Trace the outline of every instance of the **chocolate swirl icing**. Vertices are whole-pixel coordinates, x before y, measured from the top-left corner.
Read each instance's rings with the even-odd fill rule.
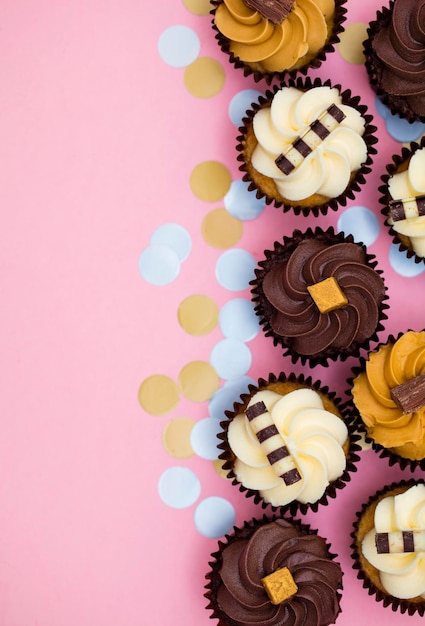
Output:
[[[263,323],[268,324],[271,334],[298,355],[313,357],[334,351],[352,353],[355,348],[371,338],[378,327],[381,307],[385,293],[385,286],[381,277],[369,262],[363,246],[347,241],[327,241],[326,237],[316,235],[308,238],[296,237],[285,245],[277,248],[267,261],[262,263],[264,270],[256,272],[259,284],[257,313],[263,316]],[[347,304],[326,313],[321,313],[306,288],[330,277],[334,277],[348,300]]]
[[[372,46],[373,51],[381,67],[379,86],[381,90],[395,96],[405,97],[410,108],[419,115],[425,115],[425,0],[404,0],[394,2],[388,23],[380,28],[373,37]]]
[[[333,624],[340,610],[338,589],[342,588],[342,573],[339,564],[331,559],[324,539],[308,532],[284,519],[277,519],[267,524],[261,524],[253,529],[247,525],[236,534],[222,550],[213,555],[217,559],[214,563],[209,586],[212,591],[210,608],[213,608],[222,625],[242,626],[312,626]],[[275,605],[271,603],[261,582],[262,578],[282,567],[288,567],[298,588],[295,594],[280,604]]]

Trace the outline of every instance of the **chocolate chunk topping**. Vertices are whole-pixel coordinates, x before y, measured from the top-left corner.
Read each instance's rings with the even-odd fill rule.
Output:
[[[293,143],[293,147],[304,157],[308,156],[312,151],[312,149],[301,137],[294,141]]]
[[[275,162],[277,166],[283,173],[287,175],[292,171],[295,169],[295,165],[283,154],[276,158]]]
[[[287,486],[294,484],[302,479],[302,478],[297,468],[295,468],[290,470],[282,475],[282,478]]]
[[[413,532],[409,531],[403,531],[403,542],[404,552],[415,552],[414,536]]]
[[[267,409],[264,403],[265,402],[260,401],[250,407],[249,406],[245,412],[245,414],[249,421],[251,421],[260,415],[261,415],[267,412]]]
[[[271,21],[276,26],[280,24],[287,16],[291,10],[295,0],[244,0],[246,6],[258,12],[265,18]]]
[[[380,533],[376,533],[375,538],[375,543],[376,549],[378,554],[387,554],[390,552],[389,541],[389,534],[386,532],[382,532]]]
[[[277,428],[274,424],[271,425],[266,427],[258,431],[257,431],[256,435],[259,442],[260,443],[264,442],[265,441],[270,438],[279,434],[279,432]]]
[[[393,400],[405,414],[411,413],[425,406],[425,374],[422,374],[414,378],[391,389],[391,396]]]
[[[289,456],[290,454],[286,446],[282,446],[270,452],[267,456],[268,459],[271,465],[272,465],[278,461],[285,458]]]

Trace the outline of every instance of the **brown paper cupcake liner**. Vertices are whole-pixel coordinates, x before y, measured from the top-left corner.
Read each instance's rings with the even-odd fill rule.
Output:
[[[313,238],[331,243],[354,243],[362,248],[365,253],[367,265],[383,278],[383,271],[377,268],[377,261],[375,256],[367,252],[366,246],[360,242],[356,242],[351,235],[346,235],[342,232],[336,232],[331,226],[325,231],[318,226],[314,229],[308,228],[304,233],[297,229],[289,236],[284,236],[282,242],[275,242],[273,250],[264,251],[265,258],[257,263],[259,267],[255,269],[256,278],[250,281],[251,288],[251,298],[254,304],[254,309],[260,320],[260,324],[266,337],[271,337],[275,346],[283,347],[283,356],[288,356],[294,364],[300,361],[304,366],[307,362],[310,367],[322,366],[328,367],[330,361],[344,361],[349,357],[358,357],[362,350],[369,350],[371,345],[378,342],[379,333],[384,329],[383,322],[388,318],[385,312],[389,307],[386,301],[388,300],[387,288],[385,286],[385,294],[381,303],[377,328],[371,337],[362,343],[353,342],[348,349],[337,350],[332,348],[324,353],[313,356],[302,355],[296,352],[285,339],[285,337],[276,335],[272,329],[268,320],[271,312],[271,307],[264,295],[262,288],[262,282],[265,275],[274,265],[276,261],[286,258],[298,245],[302,241],[307,238]]]
[[[212,611],[210,618],[219,620],[216,626],[229,626],[230,622],[223,616],[216,601],[217,592],[220,582],[220,571],[222,563],[222,555],[223,549],[233,542],[245,539],[249,537],[259,528],[278,519],[283,519],[291,524],[304,536],[313,535],[319,536],[318,530],[313,528],[308,524],[299,520],[286,515],[283,516],[274,514],[269,516],[265,514],[260,518],[254,518],[243,523],[243,526],[234,526],[232,531],[226,534],[222,539],[218,540],[217,550],[210,555],[211,560],[208,562],[209,570],[205,575],[206,583],[204,596],[208,602],[206,609]],[[326,544],[327,553],[329,560],[337,562],[338,555],[332,551],[332,547],[326,538],[320,535]],[[342,597],[343,586],[336,588],[337,599],[339,604]],[[339,607],[339,614],[341,611],[341,607]]]
[[[356,431],[362,434],[367,444],[371,445],[372,449],[377,453],[379,457],[385,459],[391,467],[397,464],[402,470],[407,469],[413,471],[418,468],[425,471],[425,458],[416,460],[401,456],[393,450],[377,443],[369,433],[365,424],[362,419],[359,411],[355,405],[352,399],[344,405],[344,409],[352,409],[354,427]],[[347,382],[348,386],[347,395],[352,396],[351,392],[355,378],[365,370],[367,358],[362,356],[359,360],[359,364],[352,368],[352,374]],[[379,344],[375,347],[374,352],[379,350],[382,346],[388,343],[394,343],[406,332],[401,332],[397,335],[390,334],[385,342]]]
[[[356,463],[360,460],[358,453],[361,449],[359,443],[360,437],[355,430],[354,419],[350,407],[344,408],[340,399],[327,386],[323,386],[320,381],[314,381],[309,377],[292,373],[288,375],[282,372],[277,376],[271,373],[267,380],[263,378],[258,379],[257,385],[249,385],[249,392],[241,395],[240,400],[234,402],[232,410],[225,410],[226,419],[220,423],[223,430],[217,435],[220,442],[217,447],[221,452],[218,458],[223,462],[222,467],[227,472],[227,476],[245,497],[254,499],[255,504],[261,505],[262,509],[269,508],[274,511],[289,512],[294,515],[298,512],[304,514],[309,510],[316,512],[321,505],[326,506],[329,500],[336,497],[338,491],[345,487],[347,483],[351,481],[351,474],[357,471]],[[280,506],[274,506],[266,502],[258,491],[248,488],[238,481],[233,470],[234,456],[228,444],[228,432],[230,421],[246,406],[253,394],[262,389],[266,388],[276,383],[290,383],[300,387],[311,388],[331,400],[338,410],[348,430],[348,438],[349,444],[346,453],[346,467],[341,476],[329,484],[321,498],[314,503],[303,503],[296,501]]]
[[[380,204],[383,205],[381,212],[385,219],[385,224],[394,244],[397,245],[400,252],[405,253],[408,258],[413,259],[415,263],[425,263],[425,258],[416,254],[410,245],[409,238],[397,233],[389,222],[388,205],[389,198],[388,187],[388,181],[403,165],[409,161],[411,157],[417,150],[425,147],[425,136],[418,142],[411,142],[409,146],[403,146],[401,152],[392,156],[392,161],[386,165],[386,174],[382,175],[381,179],[383,183],[377,190],[382,194],[379,199]]]
[[[347,10],[345,6],[347,0],[335,0],[335,12],[333,29],[327,42],[314,58],[301,67],[290,70],[284,70],[280,72],[262,72],[254,68],[234,55],[230,50],[230,40],[220,33],[214,22],[214,16],[218,5],[221,4],[221,0],[210,0],[214,8],[209,12],[212,16],[212,27],[215,33],[215,38],[222,52],[227,56],[230,63],[236,70],[242,70],[245,77],[252,77],[256,83],[264,80],[269,86],[273,81],[282,82],[288,78],[292,78],[298,75],[304,75],[311,69],[315,69],[319,68],[328,56],[335,51],[335,47],[339,43],[341,34],[344,30],[344,24],[346,20]]]
[[[398,96],[390,94],[379,87],[381,71],[381,65],[373,50],[372,45],[373,39],[376,33],[382,28],[387,26],[390,22],[394,0],[390,0],[389,7],[383,7],[377,11],[375,19],[369,23],[367,30],[367,38],[363,43],[363,50],[365,58],[365,63],[370,85],[383,104],[394,114],[406,120],[410,123],[419,121],[425,123],[425,116],[420,116],[413,111],[403,96]]]
[[[242,121],[237,138],[236,149],[238,153],[237,160],[241,163],[239,169],[243,174],[242,178],[248,185],[248,190],[256,193],[257,199],[264,199],[265,203],[281,210],[285,213],[291,211],[297,215],[302,214],[306,216],[312,215],[317,216],[327,214],[329,210],[336,211],[342,206],[346,206],[348,199],[353,200],[366,180],[366,176],[370,173],[373,160],[372,156],[378,152],[374,146],[377,142],[376,132],[377,127],[372,124],[373,116],[367,113],[367,106],[360,104],[360,97],[353,96],[349,89],[342,90],[341,84],[332,84],[330,80],[322,81],[319,77],[313,80],[309,77],[305,78],[289,79],[284,84],[276,85],[259,98],[257,102],[252,104]],[[339,90],[343,103],[357,109],[365,121],[365,129],[363,138],[367,146],[367,158],[365,163],[354,173],[346,190],[336,198],[332,198],[321,204],[308,206],[280,200],[268,194],[254,180],[246,161],[245,148],[245,141],[248,131],[252,128],[253,119],[258,110],[269,105],[276,93],[283,87],[294,87],[303,91],[322,86],[328,86]]]
[[[382,498],[395,494],[402,493],[415,484],[423,483],[423,480],[418,480],[410,479],[392,483],[391,485],[386,486],[372,495],[356,514],[356,518],[353,524],[353,530],[351,534],[352,543],[350,547],[352,551],[351,556],[353,560],[353,568],[357,573],[357,578],[362,581],[362,587],[367,590],[369,596],[375,596],[376,602],[382,602],[384,607],[391,607],[393,611],[397,611],[411,615],[418,613],[422,616],[425,614],[425,600],[418,600],[414,601],[395,598],[377,585],[371,578],[365,570],[366,559],[362,556],[361,543],[364,536],[369,528],[363,528],[362,519],[366,512],[373,514],[375,507]],[[379,575],[377,570],[369,564],[366,564],[370,567],[374,577]]]

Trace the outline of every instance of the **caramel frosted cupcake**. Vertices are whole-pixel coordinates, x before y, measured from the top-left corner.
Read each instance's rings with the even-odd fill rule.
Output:
[[[232,532],[219,541],[217,551],[211,555],[210,570],[206,575],[207,583],[205,596],[209,602],[207,608],[213,612],[210,617],[218,619],[218,626],[282,626],[287,623],[296,626],[311,624],[325,626],[334,623],[341,611],[340,602],[342,587],[342,570],[327,541],[308,526],[297,521],[284,518],[264,519],[253,520],[240,528],[235,527]]]
[[[326,214],[329,209],[336,210],[354,196],[365,181],[365,176],[370,170],[374,148],[376,127],[371,125],[372,117],[366,114],[367,108],[359,104],[359,98],[352,97],[349,90],[342,91],[340,85],[332,86],[331,82],[306,78],[288,82],[268,91],[248,110],[239,130],[237,148],[241,171],[250,191],[255,191],[258,198],[265,197],[265,202],[283,210],[308,215]]]
[[[396,337],[390,336],[387,342],[380,345],[364,359],[354,371],[353,379],[350,383],[353,402],[358,412],[358,428],[366,433],[366,438],[381,456],[388,459],[391,465],[399,463],[402,468],[409,466],[413,469],[418,466],[425,470],[425,331],[417,332],[410,330]]]
[[[281,82],[285,76],[300,72],[304,73],[310,68],[317,68],[334,49],[346,18],[345,0],[212,0],[212,22],[218,44],[234,66],[243,70],[245,76],[252,75],[256,82],[264,79],[269,85],[274,78]]]
[[[319,364],[327,366],[328,360],[345,359],[349,356],[358,356],[361,349],[368,349],[371,342],[377,340],[377,334],[382,328],[382,320],[386,319],[386,288],[380,270],[376,269],[375,257],[367,253],[365,246],[342,233],[335,233],[331,227],[324,231],[318,227],[304,232],[297,230],[289,237],[284,237],[283,242],[275,242],[273,250],[265,251],[265,258],[258,263],[251,291],[256,313],[266,335],[272,337],[275,345],[284,347],[284,356],[289,355],[294,363],[299,359],[313,367]]]
[[[425,488],[424,482],[411,480],[392,484],[379,491],[369,499],[358,513],[354,525],[352,549],[353,550],[354,568],[358,570],[357,577],[363,581],[363,587],[380,602],[385,606],[391,606],[392,610],[411,615],[417,612],[422,616],[425,611]]]
[[[385,222],[388,227],[394,243],[398,246],[400,251],[405,252],[409,258],[414,258],[416,263],[425,262],[425,138],[421,138],[420,143],[412,142],[409,147],[403,147],[400,154],[394,155],[391,163],[386,166],[387,173],[382,177],[383,185],[380,189],[382,194],[380,201],[383,206],[382,213],[385,217]]]
[[[367,31],[368,37],[364,43],[365,63],[371,85],[383,102],[392,112],[412,122],[420,120],[425,123],[425,0],[396,0],[377,12],[376,19],[370,23]]]
[[[274,509],[305,512],[309,509],[316,511],[320,504],[326,504],[350,479],[350,472],[355,471],[359,438],[353,431],[350,412],[340,409],[340,400],[326,388],[308,378],[282,374],[277,377],[271,374],[268,380],[260,379],[257,386],[251,385],[248,393],[242,395],[231,411],[226,411],[227,420],[221,423],[223,430],[218,436],[221,442],[218,446],[222,451],[219,456],[228,477],[248,497],[252,497],[265,508],[268,504]]]

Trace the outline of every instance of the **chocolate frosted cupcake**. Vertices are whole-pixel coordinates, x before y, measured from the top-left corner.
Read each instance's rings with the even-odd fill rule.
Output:
[[[304,73],[310,68],[317,68],[334,49],[345,22],[345,0],[212,0],[212,23],[219,46],[235,67],[243,70],[245,76],[252,75],[256,82],[264,79],[269,85],[274,78],[281,82],[285,76],[294,74],[299,71]]]
[[[425,550],[425,486],[423,482],[410,480],[392,484],[379,491],[369,499],[358,513],[354,525],[352,551],[353,549],[354,568],[358,570],[358,578],[362,580],[364,588],[386,607],[391,606],[392,610],[410,614],[419,613],[422,617],[425,612],[425,561],[423,557]]]
[[[238,161],[242,162],[239,168],[250,191],[255,191],[258,198],[264,197],[267,204],[273,204],[285,212],[291,210],[297,214],[312,215],[326,214],[329,209],[336,210],[347,202],[347,198],[353,199],[370,170],[374,148],[376,127],[371,125],[372,117],[366,114],[367,108],[359,104],[359,98],[352,97],[349,90],[342,91],[340,85],[332,86],[331,82],[306,78],[288,82],[269,91],[245,114],[237,141]]]
[[[409,147],[403,147],[400,154],[394,155],[391,163],[387,165],[387,173],[382,177],[383,185],[380,189],[382,194],[380,201],[383,206],[382,213],[385,217],[385,222],[388,227],[394,243],[398,246],[400,251],[405,252],[409,258],[414,258],[416,263],[425,262],[425,138],[421,138],[420,143],[412,142]]]
[[[255,502],[265,507],[270,504],[273,509],[289,510],[293,514],[298,511],[317,510],[320,504],[327,504],[329,497],[334,498],[338,490],[344,487],[359,458],[356,454],[360,449],[356,442],[360,439],[353,431],[350,412],[340,408],[340,400],[326,388],[308,378],[282,374],[277,377],[271,374],[268,380],[260,379],[257,386],[251,385],[248,393],[242,395],[239,401],[235,402],[232,411],[226,411],[227,420],[221,423],[223,430],[218,436],[222,443],[217,446],[222,451],[219,456],[228,477],[248,497],[254,497]]]
[[[218,620],[218,626],[282,626],[287,623],[296,626],[311,624],[325,626],[334,623],[341,611],[340,602],[342,587],[342,570],[325,539],[319,536],[316,531],[298,521],[282,518],[247,521],[242,528],[235,527],[232,533],[219,541],[217,551],[211,555],[210,570],[206,576],[208,581],[205,596],[209,602],[207,609],[212,611],[211,617]]]
[[[361,360],[359,367],[354,369],[353,378],[350,384],[353,403],[358,412],[358,429],[365,432],[367,441],[372,443],[372,447],[383,457],[388,459],[391,465],[399,463],[402,468],[409,466],[412,470],[418,466],[425,470],[425,331],[418,332],[410,331],[399,334],[397,338],[390,336],[387,342],[380,345],[364,359]]]
[[[365,63],[371,85],[383,102],[392,112],[412,122],[420,120],[425,123],[425,0],[396,0],[377,12],[376,19],[370,23],[367,31],[368,37],[364,43]]]
[[[368,254],[364,245],[356,242],[352,238],[329,228],[325,231],[318,227],[303,232],[296,230],[291,237],[284,237],[283,242],[275,242],[273,250],[265,251],[265,258],[258,263],[251,291],[256,313],[266,335],[272,337],[274,344],[284,347],[284,356],[289,355],[294,363],[299,359],[313,367],[318,364],[326,366],[329,360],[345,359],[349,356],[358,356],[361,349],[368,349],[371,342],[377,340],[377,334],[382,328],[382,320],[386,318],[386,288],[373,256]]]

